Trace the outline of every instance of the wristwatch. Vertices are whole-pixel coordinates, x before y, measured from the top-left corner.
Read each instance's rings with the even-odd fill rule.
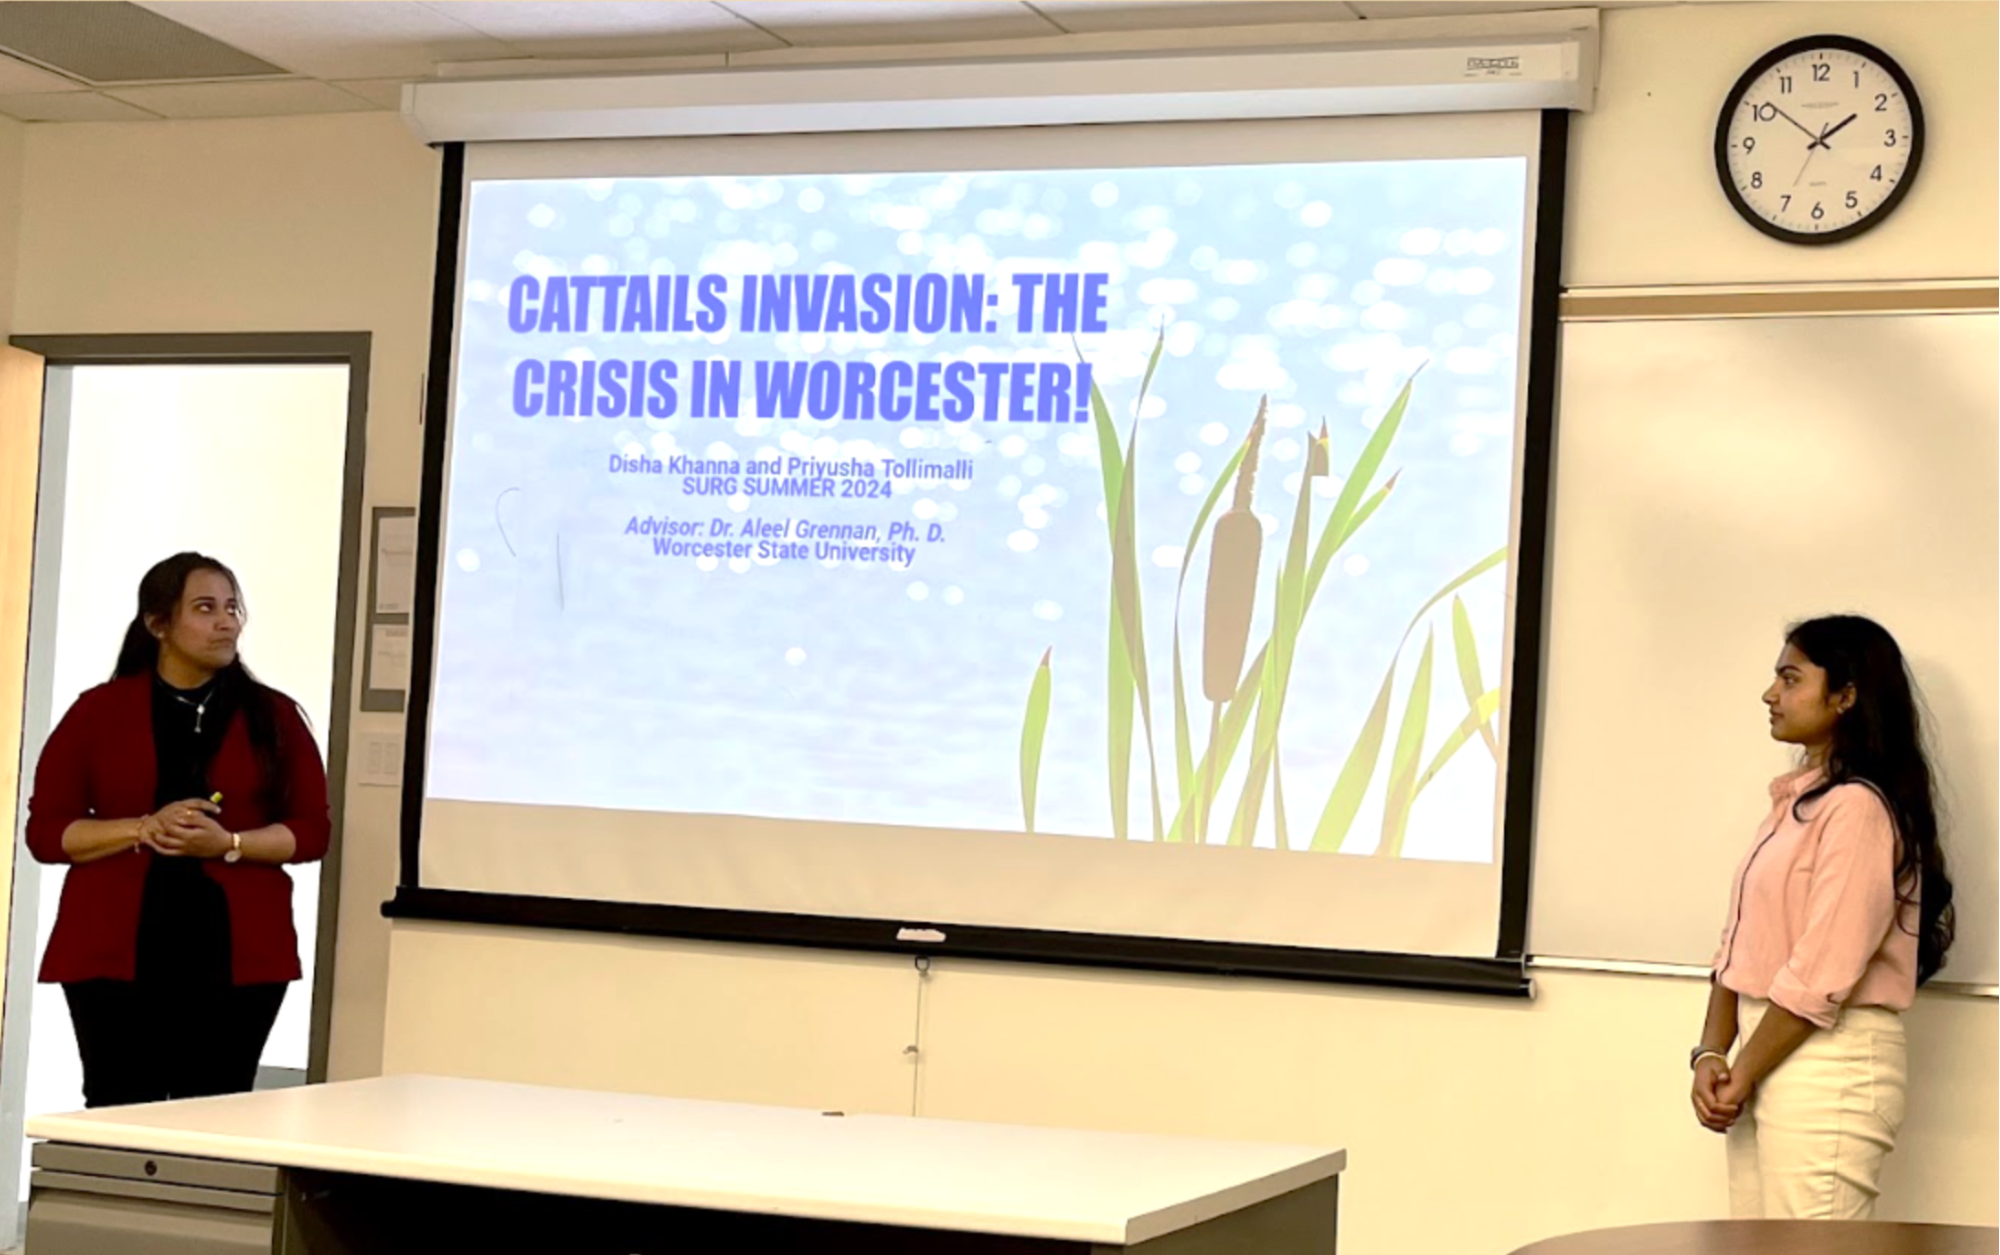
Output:
[[[242,858],[242,842],[240,834],[232,832],[230,836],[230,847],[222,856],[224,863],[234,864]]]

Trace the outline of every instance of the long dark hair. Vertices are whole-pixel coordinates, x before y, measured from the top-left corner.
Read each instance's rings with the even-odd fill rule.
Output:
[[[1786,641],[1825,671],[1828,696],[1852,686],[1855,701],[1835,720],[1824,780],[1798,800],[1801,807],[1842,783],[1859,782],[1872,786],[1888,806],[1900,841],[1894,881],[1900,906],[1918,905],[1918,982],[1926,982],[1941,969],[1955,933],[1954,891],[1942,849],[1934,776],[1927,754],[1919,698],[1902,652],[1889,632],[1865,616],[1840,615],[1807,620],[1789,629]]]
[[[138,587],[136,612],[121,644],[112,679],[156,673],[161,645],[148,622],[172,623],[190,578],[200,572],[214,572],[228,581],[241,606],[242,589],[233,571],[218,559],[195,552],[180,552],[157,563],[144,574]],[[257,680],[241,660],[240,650],[216,675],[217,693],[232,707],[242,710],[267,807],[283,804],[286,783],[275,708],[280,695]]]

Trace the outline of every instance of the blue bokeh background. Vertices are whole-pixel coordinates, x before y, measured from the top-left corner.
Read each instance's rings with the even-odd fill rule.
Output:
[[[1173,795],[1170,647],[1181,555],[1198,508],[1268,393],[1272,415],[1255,502],[1267,530],[1252,650],[1268,628],[1274,581],[1312,433],[1327,422],[1334,476],[1312,482],[1316,520],[1325,519],[1344,475],[1404,380],[1422,366],[1407,420],[1376,481],[1400,473],[1389,501],[1337,560],[1304,626],[1280,743],[1291,833],[1308,835],[1399,646],[1396,719],[1427,630],[1440,633],[1426,760],[1467,709],[1450,648],[1449,599],[1403,640],[1412,615],[1445,582],[1508,541],[1513,506],[1526,162],[1494,158],[1182,169],[477,182],[470,190],[444,550],[445,574],[428,766],[431,797],[1006,831],[1022,827],[1018,771],[1022,714],[1036,660],[1053,649],[1053,701],[1040,785],[1040,831],[1110,836],[1105,704],[1110,555],[1095,437],[1087,426],[796,421],[691,419],[519,419],[510,404],[514,365],[524,358],[696,357],[1020,360],[1091,361],[1124,439],[1137,422],[1137,533],[1162,789]],[[515,335],[507,325],[507,286],[518,274],[727,274],[927,270],[984,272],[1003,297],[999,335]],[[890,501],[751,502],[682,497],[678,477],[608,475],[612,454],[974,459],[970,486],[901,484]],[[633,516],[942,524],[949,537],[905,569],[659,558],[623,529]],[[1428,788],[1412,814],[1406,856],[1488,861],[1494,852],[1494,758],[1474,740]],[[1013,336],[1010,272],[1091,269],[1112,275],[1109,333]],[[1487,688],[1504,674],[1506,568],[1465,589]],[[1197,703],[1189,714],[1199,755],[1210,713],[1198,694],[1205,536],[1188,571],[1182,627]],[[1150,833],[1144,742],[1133,750],[1132,834]],[[1386,758],[1348,849],[1365,853],[1375,844]],[[1134,414],[1140,374],[1162,328],[1165,352],[1145,406]]]

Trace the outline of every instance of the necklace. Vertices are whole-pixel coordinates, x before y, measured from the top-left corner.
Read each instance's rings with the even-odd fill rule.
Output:
[[[202,721],[209,703],[215,695],[215,691],[212,687],[198,701],[187,697],[169,685],[167,689],[174,700],[194,710],[195,714],[193,733],[198,736],[202,730]]]

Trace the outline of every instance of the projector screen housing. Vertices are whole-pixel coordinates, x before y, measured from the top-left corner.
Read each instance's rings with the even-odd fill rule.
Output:
[[[404,87],[403,117],[427,143],[602,139],[1063,126],[1116,123],[1404,115],[1589,108],[1594,92],[1595,28],[1587,23],[1579,29],[1292,48],[1186,49],[1058,59],[780,67],[594,77],[423,82]]]

